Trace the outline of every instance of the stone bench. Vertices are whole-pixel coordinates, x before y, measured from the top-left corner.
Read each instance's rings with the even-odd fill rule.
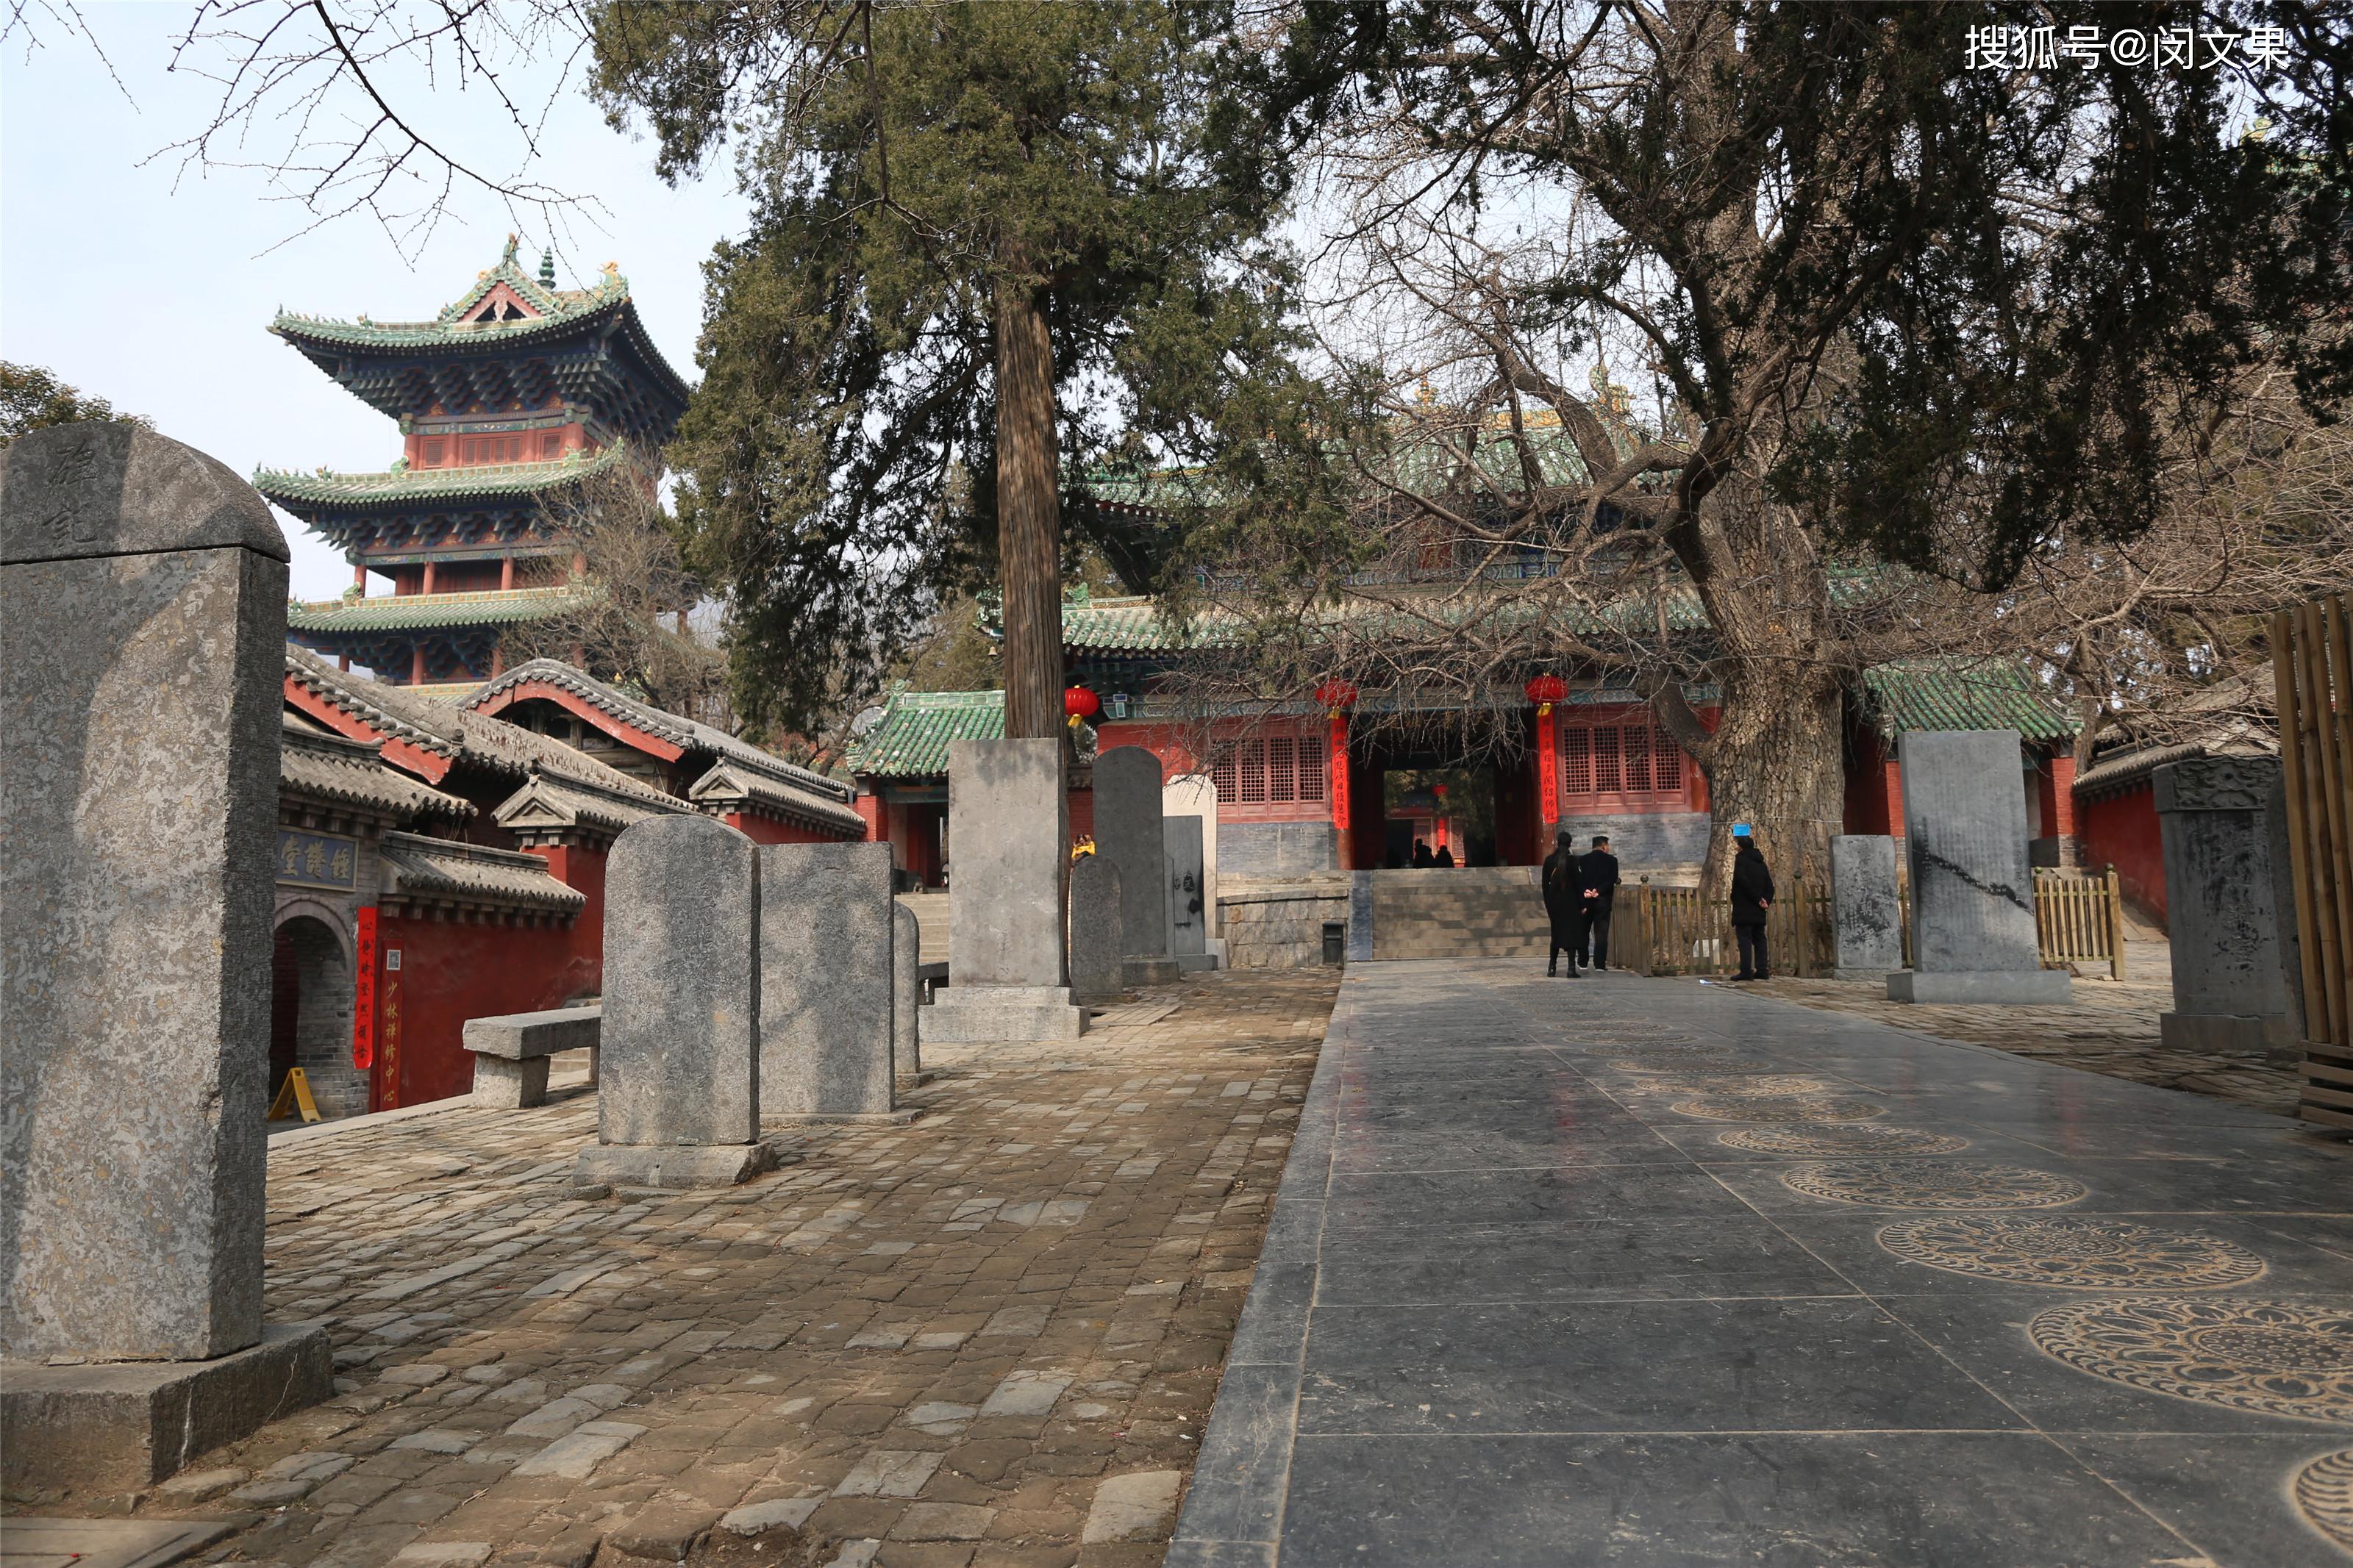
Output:
[[[508,1109],[533,1107],[545,1102],[551,1057],[558,1053],[584,1047],[589,1051],[589,1080],[596,1082],[602,1014],[601,1005],[477,1018],[464,1023],[463,1047],[476,1057],[471,1103],[480,1106]]]

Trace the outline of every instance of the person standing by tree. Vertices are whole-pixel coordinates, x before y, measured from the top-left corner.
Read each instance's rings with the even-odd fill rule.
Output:
[[[1578,861],[1580,905],[1577,949],[1577,961],[1597,971],[1606,970],[1614,893],[1621,880],[1619,861],[1610,851],[1609,837],[1598,834],[1591,840],[1591,850]]]
[[[1739,971],[1733,978],[1737,981],[1770,979],[1767,935],[1767,912],[1775,894],[1773,879],[1747,823],[1735,824],[1731,831],[1736,847],[1731,876],[1731,917],[1739,953]]]
[[[1541,886],[1550,930],[1546,976],[1556,975],[1559,954],[1566,950],[1570,957],[1568,978],[1578,978],[1577,934],[1581,867],[1573,851],[1573,836],[1564,828],[1557,833],[1556,849],[1545,859],[1541,870]]]

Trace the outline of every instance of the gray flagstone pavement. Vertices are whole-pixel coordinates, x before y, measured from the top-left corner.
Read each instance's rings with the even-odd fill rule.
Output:
[[[1167,1568],[1716,1563],[1978,1568],[2343,1564],[2353,1543],[2353,1152],[2265,1113],[1686,981],[1547,980],[1525,960],[1358,963],[1348,970],[1231,1351]]]

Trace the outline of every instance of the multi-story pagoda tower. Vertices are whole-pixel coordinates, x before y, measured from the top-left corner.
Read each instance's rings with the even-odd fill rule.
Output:
[[[504,668],[501,637],[510,626],[560,612],[580,593],[582,563],[571,542],[549,526],[547,508],[594,477],[633,464],[649,486],[659,472],[659,451],[684,412],[689,389],[649,340],[615,263],[587,289],[556,289],[552,256],[543,256],[536,279],[522,268],[512,235],[499,264],[430,321],[341,321],[280,311],[269,328],[345,388],[399,423],[405,449],[387,471],[364,473],[257,471],[253,482],[264,495],[345,551],[356,581],[341,601],[291,605],[288,636],[301,645],[367,668],[388,683],[472,687]],[[392,596],[366,596],[369,571],[392,579]]]

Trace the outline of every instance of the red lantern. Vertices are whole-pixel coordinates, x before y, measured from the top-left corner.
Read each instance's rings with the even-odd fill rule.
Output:
[[[1556,675],[1546,674],[1534,677],[1526,682],[1524,690],[1529,700],[1542,708],[1566,700],[1568,689],[1565,679]]]
[[[1102,700],[1087,687],[1075,685],[1065,689],[1064,704],[1069,725],[1074,730],[1082,723],[1095,717],[1102,710]]]
[[[1354,706],[1359,696],[1357,688],[1350,682],[1336,679],[1324,681],[1317,688],[1314,694],[1316,701],[1331,714],[1335,715]]]
[[[1528,699],[1537,706],[1536,759],[1538,767],[1542,819],[1548,827],[1559,820],[1559,757],[1554,706],[1567,699],[1567,683],[1557,675],[1545,674],[1528,679],[1524,689]]]

